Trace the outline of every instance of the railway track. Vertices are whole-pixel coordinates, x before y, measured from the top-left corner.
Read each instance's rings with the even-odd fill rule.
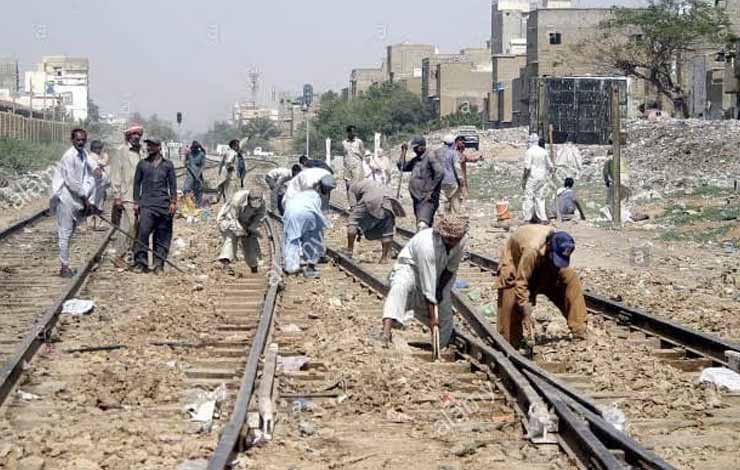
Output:
[[[567,328],[563,328],[559,312],[550,304],[545,310],[538,308],[536,313],[547,327],[539,330],[538,334],[541,345],[536,347],[532,364],[521,358],[490,328],[477,328],[480,337],[504,352],[517,364],[536,366],[549,373],[547,381],[571,400],[582,400],[594,413],[615,403],[627,415],[627,430],[645,447],[679,468],[730,468],[739,465],[740,394],[720,393],[713,388],[696,386],[700,371],[707,366],[728,366],[727,352],[738,353],[740,346],[609,299],[593,292],[585,292],[590,315],[590,337],[584,343],[567,341]],[[465,303],[481,314],[485,312],[491,325],[495,324],[496,291],[494,287],[496,260],[478,253],[468,253],[467,259],[458,272],[458,278],[466,281],[469,286],[456,294],[459,309]],[[413,237],[413,232],[401,228],[396,232],[404,238]],[[345,215],[347,211],[334,205],[335,212]],[[335,241],[342,246],[344,235],[340,233]]]

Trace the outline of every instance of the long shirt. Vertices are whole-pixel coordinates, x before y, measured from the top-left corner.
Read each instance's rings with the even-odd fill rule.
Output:
[[[52,182],[51,193],[52,207],[57,201],[79,211],[84,208],[85,202],[93,203],[93,197],[96,187],[96,182],[93,172],[97,165],[89,160],[85,150],[77,150],[73,145],[64,153],[55,170]]]
[[[329,176],[332,174],[326,170],[319,168],[308,168],[301,171],[299,174],[292,178],[288,184],[286,192],[283,200],[287,205],[287,202],[301,192],[313,189],[315,185],[319,183],[324,176]]]
[[[529,179],[537,180],[545,179],[553,167],[553,165],[546,150],[538,145],[529,148],[525,154],[524,161],[524,169],[530,171]]]
[[[412,266],[417,276],[420,290],[427,301],[433,304],[437,304],[437,288],[443,271],[456,272],[464,252],[465,238],[454,247],[448,251],[441,236],[431,228],[418,232],[406,245],[398,255],[397,263]]]
[[[393,212],[393,208],[391,201],[393,198],[391,191],[387,186],[373,180],[365,179],[351,185],[348,194],[349,203],[354,211],[357,206],[360,210],[364,207],[371,216],[377,219],[381,219],[385,218],[385,210]]]
[[[362,164],[365,152],[364,144],[362,140],[356,137],[351,142],[347,139],[343,141],[344,156],[343,165],[345,171],[345,175],[359,171],[358,168],[361,169]]]
[[[415,157],[404,164],[399,162],[398,166],[400,171],[412,173],[409,184],[409,190],[412,196],[418,200],[430,199],[434,193],[439,193],[444,175],[444,170],[441,164],[429,151],[424,154]]]
[[[445,145],[444,146],[436,150],[434,155],[440,162],[444,170],[444,176],[442,182],[443,185],[458,185],[461,173],[460,156],[453,144],[449,146]]]
[[[238,236],[243,236],[257,231],[266,214],[266,208],[264,202],[260,207],[256,208],[249,205],[249,190],[240,190],[234,194],[230,200],[222,207],[217,216],[217,222],[221,228],[225,228],[233,232]]]
[[[547,237],[554,229],[547,226],[532,224],[522,226],[513,233],[506,243],[502,257],[498,283],[500,288],[513,287],[518,305],[523,307],[529,304],[531,295],[530,282],[537,270],[547,262],[546,257],[547,248],[546,243]]]
[[[125,201],[133,201],[133,186],[136,167],[141,159],[140,150],[133,149],[128,143],[124,143],[116,152],[112,157],[110,164],[111,194],[113,198],[119,198]]]
[[[154,160],[152,156],[140,161],[137,166],[134,181],[134,200],[141,208],[145,208],[162,213],[168,213],[170,204],[176,200],[177,192],[175,168],[171,161],[167,160],[162,157],[158,165],[153,164]]]
[[[322,201],[320,197],[316,191],[304,191],[299,193],[294,197],[287,201],[285,205],[285,212],[283,217],[284,225],[284,238],[283,242],[287,244],[300,238],[305,234],[309,232],[316,232],[321,231],[330,226],[328,219],[324,216],[321,210]]]

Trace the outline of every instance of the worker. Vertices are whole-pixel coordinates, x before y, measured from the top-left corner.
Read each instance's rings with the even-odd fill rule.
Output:
[[[468,152],[465,143],[465,137],[459,134],[455,139],[455,147],[458,153],[459,157],[461,173],[460,174],[462,182],[461,187],[461,198],[464,200],[468,198],[469,186],[467,172],[467,163],[478,163],[484,159],[483,154],[479,153],[476,155]]]
[[[330,226],[329,220],[324,216],[321,208],[322,200],[320,193],[329,191],[337,186],[333,176],[326,175],[316,184],[315,189],[301,191],[286,199],[283,219],[284,231],[283,235],[285,267],[286,274],[297,274],[300,270],[301,253],[305,259],[307,267],[303,275],[308,278],[319,278],[320,274],[316,266],[324,256],[323,231]]]
[[[453,134],[448,134],[443,137],[443,145],[434,152],[435,158],[439,160],[444,170],[444,174],[441,186],[441,193],[444,199],[444,211],[448,213],[459,213],[462,208],[464,182],[461,178],[462,169],[460,162],[460,157],[455,142],[456,138]]]
[[[113,201],[111,216],[111,221],[125,233],[115,233],[112,244],[116,254],[112,259],[113,264],[120,268],[127,268],[132,260],[127,257],[133,253],[134,247],[132,240],[136,238],[138,220],[133,211],[133,184],[136,167],[142,158],[141,140],[145,130],[141,125],[134,124],[124,131],[124,144],[117,149],[110,163],[111,194]]]
[[[244,187],[244,180],[246,176],[247,170],[246,164],[246,160],[241,150],[241,146],[240,141],[236,140],[237,151],[236,162],[236,171],[237,177],[240,182],[240,188],[243,189]]]
[[[217,187],[218,193],[218,200],[229,201],[232,197],[236,190],[236,173],[238,161],[239,149],[239,140],[234,139],[229,142],[229,148],[224,155],[220,164],[218,173],[221,179]],[[221,176],[225,169],[225,173]]]
[[[535,304],[537,295],[543,294],[558,307],[565,316],[571,332],[578,337],[584,337],[586,330],[586,307],[581,285],[578,275],[570,265],[570,257],[575,248],[575,242],[570,234],[542,225],[524,225],[515,231],[507,241],[504,249],[498,274],[498,310],[497,329],[514,347],[519,347],[523,337],[523,323],[533,332],[532,308]]]
[[[582,207],[573,189],[574,183],[574,179],[568,176],[564,181],[564,186],[558,189],[555,200],[555,210],[558,220],[567,221],[573,219],[576,210],[579,212],[581,220],[586,220]]]
[[[134,271],[138,273],[148,272],[148,253],[145,247],[149,247],[149,239],[151,234],[153,240],[154,264],[153,273],[158,274],[162,272],[168,255],[172,237],[173,218],[177,208],[177,199],[176,176],[174,166],[171,161],[164,158],[161,152],[161,142],[159,138],[152,137],[146,140],[148,157],[140,161],[136,169],[134,180],[134,210],[139,214],[140,222],[137,245],[134,259],[135,263]]]
[[[292,169],[281,167],[277,167],[270,170],[264,177],[264,181],[270,191],[271,210],[275,211],[279,211],[280,205],[280,193],[284,194],[287,184],[294,175]],[[301,169],[300,165],[293,165],[298,167],[296,174],[299,173]]]
[[[347,139],[343,141],[344,156],[343,161],[343,176],[345,183],[345,190],[349,194],[349,188],[353,183],[358,181],[363,178],[363,173],[362,164],[365,153],[365,149],[363,141],[356,136],[356,127],[352,125],[346,127]]]
[[[197,207],[201,207],[203,194],[203,184],[204,180],[203,173],[206,163],[206,152],[198,141],[193,141],[187,154],[185,160],[185,166],[186,170],[185,179],[183,187],[183,194],[192,196]]]
[[[545,196],[547,181],[554,169],[553,165],[545,148],[545,139],[537,137],[537,134],[532,134],[529,139],[530,145],[524,156],[524,169],[522,181],[522,188],[524,192],[522,203],[523,220],[527,223],[538,223],[548,224],[549,222],[546,211],[546,205]]]
[[[601,210],[610,221],[612,218],[612,209],[614,202],[614,162],[612,149],[607,152],[608,158],[603,167],[602,172],[602,176],[607,189],[606,208]],[[623,157],[620,160],[620,202],[624,203],[630,199],[631,195],[631,191],[629,187],[629,173],[627,159]],[[624,215],[629,215],[629,212],[623,204],[622,208],[623,216],[622,219],[628,219]]]
[[[87,132],[80,128],[75,128],[71,133],[72,146],[64,153],[56,167],[52,181],[50,200],[50,211],[56,218],[60,266],[59,275],[64,278],[72,278],[77,272],[70,268],[70,252],[69,245],[77,226],[87,215],[100,213],[94,205],[96,186],[96,179],[102,175],[95,162],[89,159],[85,147],[87,140]]]
[[[426,141],[422,136],[418,136],[413,139],[411,146],[416,156],[408,162],[401,160],[396,164],[401,172],[412,172],[409,184],[409,191],[411,195],[416,219],[417,232],[432,226],[435,214],[439,206],[439,198],[442,180],[444,176],[444,170],[441,164],[426,148]]]
[[[248,190],[244,189],[236,192],[229,201],[224,204],[217,217],[217,221],[223,240],[222,248],[219,258],[225,272],[234,276],[232,264],[236,257],[237,246],[241,246],[243,256],[252,273],[258,273],[258,263],[261,257],[259,242],[260,235],[259,228],[265,217],[266,211],[266,206],[262,192],[258,190]]]
[[[287,208],[287,201],[302,191],[315,190],[322,179],[328,176],[333,177],[330,172],[321,168],[308,168],[301,171],[289,181],[283,199],[283,206]],[[322,210],[327,211],[329,207],[330,192],[321,194],[322,204]]]
[[[384,264],[389,261],[395,228],[395,216],[404,217],[405,213],[399,201],[395,199],[389,187],[377,181],[365,179],[352,185],[348,196],[351,209],[347,227],[348,251],[350,258],[353,254],[355,241],[362,235],[369,241],[380,240],[382,251],[379,263]]]
[[[108,167],[110,160],[109,155],[104,152],[104,145],[102,141],[98,140],[93,140],[90,145],[90,151],[88,154],[90,161],[95,164],[100,171],[95,173],[96,185],[95,193],[93,197],[94,201],[94,207],[103,208],[108,190],[110,188],[111,182],[109,175]],[[98,216],[91,216],[92,222],[93,230],[97,230],[98,222]]]
[[[365,175],[365,179],[370,179],[384,185],[390,184],[391,170],[390,160],[385,155],[382,149],[378,149],[377,154],[367,151],[365,153],[365,157],[363,163],[363,174]]]
[[[304,155],[299,156],[299,164],[304,168],[321,168],[333,174],[335,173],[332,168],[324,161],[317,159],[310,159]]]
[[[445,347],[451,340],[453,329],[452,304],[452,291],[458,267],[463,255],[467,230],[467,220],[455,214],[444,214],[438,220],[434,227],[420,231],[409,241],[400,253],[389,277],[390,289],[384,305],[383,314],[383,338],[386,346],[392,342],[391,329],[395,326],[403,326],[409,319],[407,312],[413,310],[414,316],[429,327],[435,306],[437,308],[440,334],[440,346]]]

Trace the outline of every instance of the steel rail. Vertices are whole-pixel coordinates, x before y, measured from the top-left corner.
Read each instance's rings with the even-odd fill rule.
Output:
[[[0,370],[0,406],[5,402],[22,373],[24,363],[28,362],[40,347],[49,337],[55,325],[62,310],[64,302],[75,295],[96,263],[102,256],[115,230],[110,229],[103,240],[84,266],[73,278],[69,286],[45,312],[32,329],[24,338],[19,345],[10,360],[5,363]]]
[[[29,216],[24,219],[14,223],[1,231],[0,232],[0,241],[4,240],[10,236],[18,232],[24,228],[49,215],[49,211],[48,208],[44,208]]]
[[[249,404],[255,389],[260,360],[266,348],[272,326],[277,297],[280,286],[280,282],[271,277],[261,312],[259,323],[256,333],[252,340],[236,401],[230,420],[223,430],[217,446],[209,460],[207,468],[211,470],[222,470],[230,467],[234,456],[237,452],[242,429],[246,421]],[[273,265],[282,257],[278,233],[272,225],[272,221],[268,217],[265,221],[273,251]]]

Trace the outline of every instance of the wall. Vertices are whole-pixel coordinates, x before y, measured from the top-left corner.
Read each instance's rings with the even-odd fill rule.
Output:
[[[422,62],[424,58],[429,57],[435,54],[435,49],[433,45],[415,44],[399,44],[387,47],[387,56],[386,60],[388,71],[387,81],[393,82],[409,78],[421,78]]]
[[[481,113],[484,109],[484,101],[492,89],[492,72],[485,70],[477,71],[469,64],[438,64],[438,77],[437,96],[439,96],[439,103],[437,111],[439,118],[457,112],[461,104],[467,103],[478,108]]]
[[[386,77],[386,70],[382,68],[362,68],[352,70],[350,80],[349,95],[349,99],[356,98],[363,95],[372,85],[384,82]]]
[[[467,63],[476,67],[490,67],[490,49],[486,48],[467,48],[462,50],[457,54],[438,54],[425,58],[422,62],[422,74],[421,95],[425,102],[437,97],[437,65],[443,63]]]
[[[509,125],[512,121],[513,103],[513,81],[519,74],[521,69],[526,63],[526,56],[522,55],[494,55],[492,60],[493,68],[492,98],[490,120],[493,121],[495,126]]]
[[[19,78],[18,63],[16,59],[8,58],[0,58],[0,89],[7,90],[7,95],[12,96],[18,93]]]
[[[516,54],[525,52],[519,44],[521,40],[526,38],[526,29],[527,19],[529,12],[529,4],[527,1],[521,2],[501,2],[494,0],[492,10],[491,33],[491,49],[493,54]]]

